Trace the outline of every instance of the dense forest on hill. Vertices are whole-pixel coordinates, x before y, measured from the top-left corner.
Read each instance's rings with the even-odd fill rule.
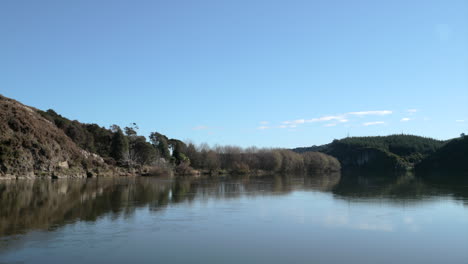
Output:
[[[405,170],[413,167],[425,158],[434,153],[447,142],[424,137],[400,134],[400,135],[361,137],[350,137],[339,140],[334,140],[332,143],[320,146],[314,146],[307,148],[297,148],[293,150],[299,153],[310,151],[319,151],[336,157],[341,163],[343,168],[376,170],[380,169]]]
[[[425,159],[420,163],[416,165],[416,171],[424,173],[431,173],[438,174],[442,173],[461,172],[466,176],[468,173],[468,136],[462,134],[460,138],[454,139],[449,142],[432,154]]]

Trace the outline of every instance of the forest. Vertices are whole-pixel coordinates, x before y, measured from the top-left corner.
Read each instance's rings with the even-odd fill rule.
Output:
[[[459,138],[454,139],[450,141],[425,159],[420,163],[416,165],[416,171],[427,174],[428,173],[439,174],[443,173],[462,172],[465,176],[468,175],[468,137],[462,133]]]

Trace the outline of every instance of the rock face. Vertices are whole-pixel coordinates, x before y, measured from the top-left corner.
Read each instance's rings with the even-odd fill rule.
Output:
[[[54,177],[58,178],[65,177],[86,177],[88,171],[105,168],[106,166],[99,157],[92,155],[81,149],[57,127],[51,122],[40,115],[36,109],[24,105],[14,100],[4,97],[0,95],[0,178],[17,178]]]

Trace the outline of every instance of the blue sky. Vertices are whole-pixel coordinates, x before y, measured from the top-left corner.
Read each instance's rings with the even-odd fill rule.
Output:
[[[219,0],[123,1],[114,0],[52,1],[2,0],[0,6],[0,93],[41,109],[53,109],[71,119],[108,126],[115,123],[124,126],[135,121],[144,135],[157,131],[182,140],[191,139],[197,143],[292,147],[326,143],[347,136],[384,135],[403,132],[444,139],[455,137],[468,130],[468,0],[415,1],[347,1],[249,0],[223,1]]]

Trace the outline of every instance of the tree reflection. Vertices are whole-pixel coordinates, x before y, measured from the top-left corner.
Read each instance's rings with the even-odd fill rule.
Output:
[[[105,216],[114,219],[132,217],[137,209],[147,207],[152,213],[164,210],[169,204],[186,203],[190,204],[197,200],[218,199],[233,199],[245,197],[283,195],[296,191],[311,191],[331,192],[338,199],[357,201],[381,199],[394,203],[414,203],[423,202],[434,196],[448,195],[461,200],[468,204],[468,186],[459,182],[442,184],[425,179],[420,179],[411,174],[397,175],[333,174],[299,175],[240,176],[224,177],[188,178],[165,179],[140,177],[132,178],[102,178],[71,180],[73,179],[54,180],[24,180],[0,182],[0,236],[20,234],[35,229],[45,229],[56,228],[77,221],[95,221]]]

